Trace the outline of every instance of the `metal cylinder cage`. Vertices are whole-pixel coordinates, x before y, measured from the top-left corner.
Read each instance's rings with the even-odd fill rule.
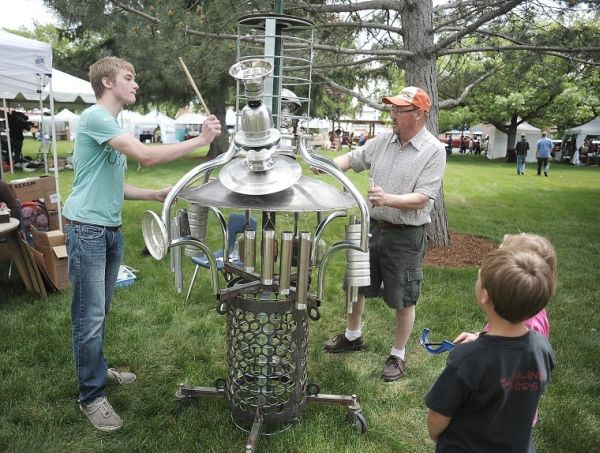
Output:
[[[305,310],[296,310],[292,301],[249,300],[238,296],[228,303],[227,318],[228,342],[228,357],[227,398],[234,418],[240,422],[253,422],[258,409],[263,416],[265,424],[276,424],[299,421],[306,402],[308,318]]]
[[[256,58],[264,58],[273,63],[274,69],[272,78],[265,81],[263,101],[271,110],[274,126],[278,129],[288,127],[293,121],[310,117],[310,102],[313,52],[314,24],[306,19],[284,15],[267,14],[241,17],[238,21],[237,60],[239,61]],[[236,111],[240,113],[240,107],[246,104],[247,100],[243,90],[238,82],[236,101]],[[286,97],[286,90],[290,90],[296,96]],[[240,129],[238,123],[236,130]]]

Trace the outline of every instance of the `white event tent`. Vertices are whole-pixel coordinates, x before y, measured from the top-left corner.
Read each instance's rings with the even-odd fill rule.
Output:
[[[156,110],[154,110],[143,116],[143,125],[150,125],[153,131],[158,126],[160,126],[161,134],[161,140],[163,144],[167,144],[176,143],[175,125],[176,121],[172,118]]]
[[[7,112],[6,99],[15,99],[20,96],[31,99],[39,99],[40,111],[43,111],[42,104],[43,90],[48,83],[51,115],[54,124],[54,100],[52,94],[52,47],[48,44],[12,34],[0,28],[0,97],[2,97],[5,116]],[[53,137],[52,148],[54,161],[56,193],[59,194],[58,164],[56,143]],[[62,230],[61,202],[58,198],[58,211],[59,225]],[[12,158],[12,150],[10,146],[10,140],[8,140],[9,146],[9,157],[11,172],[13,171]],[[7,122],[7,135],[9,134],[8,121]]]
[[[20,96],[26,96],[40,100],[40,111],[41,109],[41,93],[52,73],[52,50],[50,45],[12,34],[0,28],[0,96],[3,100],[5,119],[7,114],[6,99],[15,99]],[[12,153],[10,140],[8,140],[10,168],[13,172]],[[9,126],[6,120],[7,136],[9,135]],[[2,165],[0,165],[0,176],[2,171]]]
[[[75,134],[76,129],[79,121],[80,116],[70,111],[69,109],[65,108],[55,115],[55,122],[57,126],[57,136],[64,134],[67,140],[74,140]]]
[[[183,141],[186,134],[191,131],[198,132],[200,131],[200,127],[206,119],[205,115],[198,113],[185,113],[175,119],[176,133],[176,137],[177,141]]]
[[[5,116],[7,112],[6,100],[29,101],[38,101],[40,110],[43,111],[43,101],[47,99],[49,103],[50,115],[50,128],[52,140],[51,145],[56,188],[56,193],[59,194],[58,161],[56,142],[56,136],[54,108],[55,101],[60,102],[95,103],[95,98],[91,86],[88,82],[52,68],[52,49],[50,45],[45,43],[19,36],[0,29],[0,97],[2,98]],[[62,230],[61,201],[59,197],[58,204],[58,211],[59,225]],[[8,139],[10,168],[13,172],[12,153]],[[0,178],[2,178],[2,165],[0,165]],[[48,167],[45,161],[46,172]],[[9,132],[7,123],[7,136]]]
[[[507,134],[499,130],[491,124],[479,124],[472,128],[472,130],[476,129],[484,135],[489,137],[487,155],[487,159],[497,159],[506,157],[508,138]],[[526,159],[527,162],[535,162],[536,148],[537,141],[541,138],[541,129],[535,127],[526,122],[522,122],[517,128],[517,132],[516,141],[520,140],[521,133],[525,135],[530,147]]]
[[[571,135],[575,135],[575,150],[578,150],[583,144],[587,136],[600,136],[600,116],[584,124],[565,130],[565,137]],[[563,139],[563,144],[565,141]]]

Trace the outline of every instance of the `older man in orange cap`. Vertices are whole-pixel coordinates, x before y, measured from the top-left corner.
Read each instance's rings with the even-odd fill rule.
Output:
[[[361,330],[364,298],[382,297],[388,306],[395,310],[395,334],[393,343],[382,373],[382,379],[387,382],[395,381],[404,375],[405,368],[405,348],[413,328],[415,317],[415,306],[419,297],[423,275],[422,262],[426,248],[426,226],[431,220],[430,215],[435,199],[439,194],[445,166],[445,146],[424,127],[431,107],[431,99],[423,89],[415,87],[406,87],[397,96],[383,97],[382,102],[392,106],[391,114],[393,122],[392,131],[377,136],[367,141],[365,145],[335,159],[336,164],[344,171],[351,168],[357,172],[368,170],[374,182],[368,192],[371,208],[370,270],[371,274],[371,285],[359,289],[359,299],[348,318],[346,332],[335,336],[323,344],[325,351],[332,353],[361,350],[365,347]]]

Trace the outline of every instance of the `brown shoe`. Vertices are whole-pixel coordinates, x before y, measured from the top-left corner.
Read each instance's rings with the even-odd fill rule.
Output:
[[[336,353],[361,350],[365,348],[365,345],[363,341],[362,336],[356,339],[351,341],[346,338],[344,334],[340,334],[335,336],[331,339],[323,343],[324,350],[329,353]]]
[[[392,382],[398,379],[403,376],[405,369],[405,361],[396,356],[390,355],[386,360],[384,369],[382,373],[382,379],[387,382]]]

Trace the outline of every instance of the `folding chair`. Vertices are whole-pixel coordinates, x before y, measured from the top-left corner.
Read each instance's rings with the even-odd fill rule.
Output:
[[[228,249],[231,257],[231,252],[236,249],[236,243],[237,235],[244,232],[245,228],[256,229],[257,220],[251,217],[247,220],[245,214],[238,213],[234,213],[229,216],[227,223],[228,241]],[[189,298],[199,270],[201,267],[209,269],[210,265],[208,259],[202,255],[203,256],[192,257],[191,259],[196,265],[186,297],[186,302]],[[217,261],[217,269],[222,272],[224,268],[224,250],[221,249],[214,252],[213,254]],[[237,259],[233,260],[232,264],[239,267],[243,266],[243,262],[237,256]]]

